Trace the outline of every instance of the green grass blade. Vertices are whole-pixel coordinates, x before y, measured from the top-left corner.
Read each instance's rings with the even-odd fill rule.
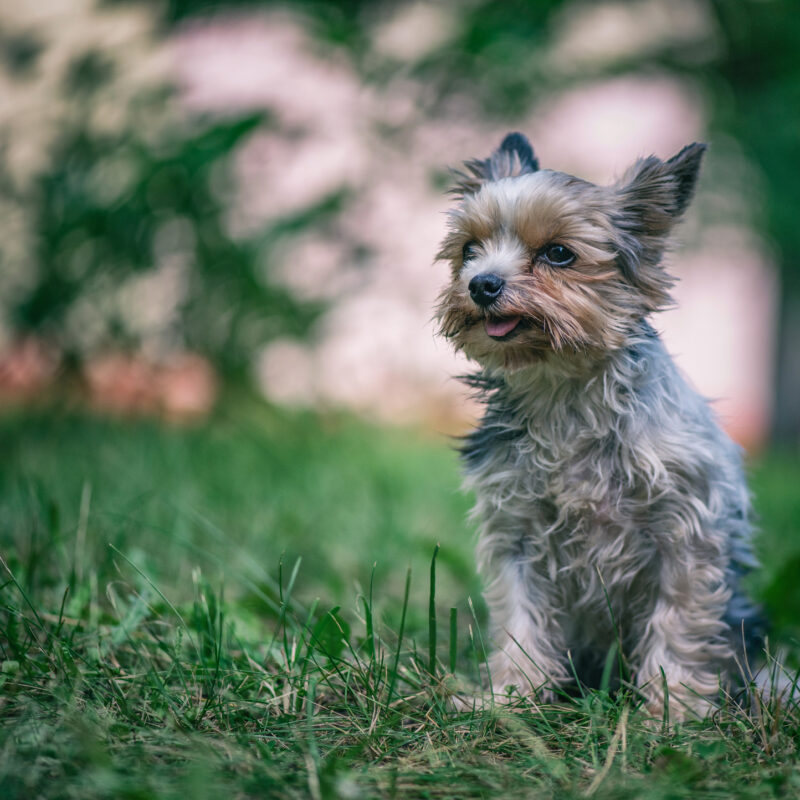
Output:
[[[22,587],[1,555],[0,556],[0,562],[7,572],[11,580],[23,598],[25,602],[31,610],[38,626],[44,633],[46,629],[35,607]]]
[[[146,582],[158,595],[177,618],[195,646],[199,654],[199,646],[191,635],[191,630],[178,610],[173,604],[143,571],[129,558],[110,542],[108,547],[126,561]]]
[[[494,701],[494,690],[490,666],[489,667],[487,652],[484,642],[472,599],[471,597],[468,597],[468,604],[470,609],[477,634],[483,660],[487,673],[492,700]]]
[[[394,662],[391,673],[389,686],[387,694],[386,707],[389,708],[391,704],[397,677],[401,650],[403,639],[409,599],[411,576],[411,568],[409,567],[407,571],[402,610],[400,628],[399,628],[397,645]]]
[[[618,657],[618,645],[616,641],[614,641],[609,648],[604,664],[599,689],[604,692],[609,692],[610,688],[611,673],[613,669],[614,664]]]
[[[450,613],[449,660],[449,665],[450,673],[454,675],[457,661],[457,608],[451,606]]]
[[[431,562],[430,571],[429,603],[428,612],[428,626],[429,638],[428,643],[429,655],[428,670],[431,676],[435,676],[436,670],[437,621],[436,616],[435,596],[436,574],[436,560],[440,547],[438,542],[434,549]]]
[[[663,693],[663,701],[662,732],[666,734],[669,730],[670,719],[669,704],[670,697],[667,679],[663,667],[659,667],[662,681]]]
[[[370,577],[369,592],[368,598],[362,598],[364,603],[365,611],[366,640],[370,669],[373,670],[375,661],[375,643],[374,624],[372,611],[373,605],[373,592],[376,563],[373,563]]]

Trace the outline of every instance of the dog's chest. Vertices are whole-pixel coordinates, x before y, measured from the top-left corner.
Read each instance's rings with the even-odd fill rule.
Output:
[[[592,425],[582,416],[562,413],[554,419],[543,415],[538,420],[529,417],[522,421],[488,415],[481,430],[472,439],[472,460],[467,452],[467,482],[477,496],[476,512],[481,521],[482,550],[517,551],[521,560],[554,585],[568,604],[596,602],[595,594],[626,592],[648,571],[657,553],[645,529],[645,504],[636,498],[641,489],[626,444],[615,434],[613,421],[596,416]]]

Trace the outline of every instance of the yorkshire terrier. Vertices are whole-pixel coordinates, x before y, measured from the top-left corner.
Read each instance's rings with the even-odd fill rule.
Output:
[[[488,159],[468,162],[456,176],[457,206],[449,213],[449,230],[438,256],[452,265],[451,281],[441,294],[437,314],[442,334],[482,368],[468,379],[487,406],[480,426],[465,438],[462,449],[467,487],[476,493],[475,517],[480,521],[477,554],[497,648],[489,663],[495,694],[518,693],[546,701],[577,682],[597,687],[620,652],[651,713],[679,719],[708,713],[720,691],[732,684],[750,655],[761,649],[761,616],[742,590],[742,577],[756,565],[750,546],[751,510],[739,450],[722,431],[706,401],[685,381],[647,318],[669,304],[673,279],[661,264],[671,231],[691,200],[706,145],[693,143],[665,162],[653,156],[639,160],[612,186],[600,186],[561,172],[541,169],[527,138],[512,132]]]

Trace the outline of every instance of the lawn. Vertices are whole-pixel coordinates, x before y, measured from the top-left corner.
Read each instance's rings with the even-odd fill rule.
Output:
[[[418,431],[375,427],[342,415],[287,414],[242,400],[227,404],[207,425],[177,428],[146,421],[114,421],[56,409],[7,412],[0,419],[0,662],[0,798],[435,797],[794,797],[800,794],[800,712],[766,703],[749,715],[725,705],[711,720],[676,726],[649,725],[631,693],[592,692],[550,707],[489,708],[456,713],[447,698],[454,689],[475,686],[484,661],[485,612],[473,563],[469,500],[459,492],[458,461],[445,437]],[[790,663],[794,663],[800,613],[800,458],[776,452],[751,465],[761,522],[758,549],[765,568],[752,580],[753,591],[767,604]]]

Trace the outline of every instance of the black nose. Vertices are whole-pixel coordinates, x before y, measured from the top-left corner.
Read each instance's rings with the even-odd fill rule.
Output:
[[[481,306],[488,306],[499,296],[502,291],[505,284],[505,280],[497,275],[489,273],[483,273],[477,275],[471,279],[468,286],[470,294],[474,302]]]

